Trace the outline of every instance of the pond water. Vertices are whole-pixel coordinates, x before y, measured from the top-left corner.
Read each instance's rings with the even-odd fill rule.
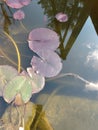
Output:
[[[97,0],[82,0],[32,0],[31,4],[23,8],[26,16],[22,21],[17,21],[12,18],[12,14],[15,11],[14,9],[11,9],[12,13],[9,10],[6,6],[1,4],[0,15],[0,64],[6,64],[15,66],[17,69],[17,54],[15,49],[12,43],[4,33],[5,31],[12,35],[18,46],[20,51],[21,57],[21,65],[24,69],[29,66],[30,62],[33,52],[29,50],[27,43],[27,38],[29,33],[32,29],[42,27],[46,27],[51,29],[57,32],[60,37],[60,46],[56,51],[61,58],[62,59],[63,67],[59,75],[53,78],[47,79],[44,89],[40,93],[32,95],[31,101],[38,103],[43,105],[47,116],[54,129],[55,130],[98,130],[98,4]],[[63,23],[60,22],[55,19],[55,15],[60,12],[65,12],[68,16],[68,21]],[[0,102],[0,108],[1,116],[4,111],[7,105],[1,97]]]

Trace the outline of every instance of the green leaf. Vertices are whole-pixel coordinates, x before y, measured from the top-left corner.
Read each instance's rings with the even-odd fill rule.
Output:
[[[2,96],[3,90],[6,84],[13,78],[17,75],[18,75],[18,73],[16,69],[10,66],[6,65],[0,65],[0,96]]]
[[[31,78],[29,78],[25,76],[17,76],[14,78],[9,82],[7,84],[5,87],[3,94],[3,96],[6,102],[10,103],[11,102],[14,100],[17,94],[20,94],[23,102],[25,103],[28,102],[32,95],[32,83],[30,79]]]

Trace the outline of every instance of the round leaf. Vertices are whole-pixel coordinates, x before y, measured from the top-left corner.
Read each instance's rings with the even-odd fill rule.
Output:
[[[59,37],[56,32],[53,31],[47,28],[36,28],[38,29],[34,29],[30,32],[28,40],[30,49],[37,53],[38,52],[41,50],[49,49],[54,50],[56,50],[59,45]]]
[[[16,69],[10,66],[6,65],[0,65],[0,96],[2,96],[2,93],[5,86],[11,79],[12,81],[12,77],[13,79],[17,74],[18,76],[18,73]]]
[[[34,56],[31,61],[32,68],[34,68],[34,70],[45,77],[51,77],[55,76],[61,71],[62,67],[61,59],[59,57],[56,53],[50,50],[43,50],[45,51],[40,51],[40,56],[41,58]]]
[[[24,76],[17,76],[11,80],[6,86],[3,93],[3,96],[6,102],[10,103],[11,102],[14,100],[16,95],[19,94],[20,94],[22,99],[24,103],[28,102],[32,95],[32,83],[30,79]]]
[[[64,22],[68,21],[68,16],[65,14],[61,12],[57,14],[55,15],[57,16],[55,16],[58,21],[60,22]]]
[[[6,3],[9,7],[19,9],[17,8],[21,8],[26,5],[27,5],[32,1],[30,0],[5,0]]]
[[[33,68],[29,68],[31,67],[27,68],[27,71],[30,77],[31,77],[32,83],[32,93],[37,93],[42,90],[45,84],[45,78],[43,76],[38,74],[34,72]]]
[[[25,15],[23,11],[21,10],[16,11],[13,15],[14,19],[19,20],[20,20],[24,19]]]

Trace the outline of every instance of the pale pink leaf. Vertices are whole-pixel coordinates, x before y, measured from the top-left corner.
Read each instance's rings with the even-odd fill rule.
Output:
[[[30,49],[37,53],[38,52],[41,50],[51,49],[52,50],[56,50],[59,45],[60,41],[59,43],[59,37],[56,32],[53,31],[47,28],[36,28],[38,29],[33,29],[30,33],[28,39]]]
[[[16,11],[13,15],[14,19],[19,20],[20,20],[24,19],[25,15],[23,11],[21,10]]]
[[[30,0],[5,0],[6,3],[9,7],[18,9],[23,7],[23,6],[27,5],[32,1]]]
[[[40,53],[40,57],[34,56],[33,57],[31,61],[32,68],[38,73],[44,76],[45,77],[51,77],[55,76],[61,71],[62,67],[61,59],[60,58],[54,51],[50,50],[45,50],[43,51],[38,52]]]
[[[67,14],[65,14],[61,12],[57,14],[55,15],[57,16],[55,16],[58,21],[60,22],[64,22],[68,21],[68,17]]]
[[[34,72],[33,68],[29,67],[28,66],[27,71],[28,73],[31,78],[32,82],[32,94],[40,92],[44,87],[45,83],[45,78],[41,75],[38,74]]]

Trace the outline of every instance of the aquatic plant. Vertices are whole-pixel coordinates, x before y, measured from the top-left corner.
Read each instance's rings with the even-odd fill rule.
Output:
[[[33,93],[37,93],[38,92],[44,87],[45,81],[44,77],[41,76],[37,74],[30,70],[32,69],[28,68],[27,69],[28,73],[26,72],[18,73],[18,72],[14,67],[6,65],[0,65],[0,96],[3,96],[4,100],[8,103],[10,103],[16,99],[18,94],[18,96],[22,102],[23,103],[27,103],[30,99]],[[16,106],[17,105],[22,105],[20,104],[15,101]]]
[[[11,0],[4,0],[9,7],[19,9],[29,4],[30,4],[31,0],[13,0],[15,1]]]
[[[50,29],[46,28],[37,28],[30,31],[27,41],[28,41],[28,45],[29,49],[33,51],[36,54],[32,56],[30,66],[25,69],[27,70],[25,70],[21,67],[21,63],[20,52],[18,47],[17,44],[14,39],[11,35],[4,31],[1,32],[7,37],[9,41],[11,41],[15,48],[17,53],[18,65],[17,63],[18,69],[14,68],[14,66],[6,65],[0,65],[0,94],[8,104],[14,104],[17,108],[19,112],[19,108],[20,106],[23,110],[30,101],[32,95],[39,92],[44,88],[45,84],[45,78],[48,77],[48,78],[53,77],[59,74],[62,68],[62,63],[60,58],[56,52],[56,50],[59,46],[59,42],[60,43],[58,34],[54,31]],[[42,128],[42,127],[48,130],[52,130],[52,128],[49,124],[47,118],[46,120],[45,114],[41,111],[38,112],[36,118],[36,123],[34,119],[34,123],[32,118],[28,119],[29,125],[30,126],[24,126],[24,123],[28,123],[24,121],[25,117],[21,115],[21,113],[18,114],[22,117],[19,119],[22,123],[17,128],[17,129],[22,130],[26,127],[27,130],[30,130],[31,125],[33,130],[37,127]],[[24,6],[28,5],[30,2],[30,0],[26,1],[26,0],[21,1],[19,0],[11,1],[13,0],[5,0],[4,2],[11,8],[19,9],[13,15],[14,19],[19,20],[23,19],[25,16],[24,12],[20,9]],[[9,123],[11,129],[16,129],[13,123]],[[38,106],[34,109],[40,109],[40,106]],[[5,55],[1,49],[0,52],[4,55]],[[1,126],[6,129],[3,125]],[[44,127],[42,126],[43,124],[44,122]],[[10,112],[13,113],[13,111]],[[39,118],[43,117],[42,118],[42,119]]]
[[[20,20],[24,19],[25,15],[23,11],[19,9],[22,9],[21,8],[30,4],[31,0],[13,0],[15,1],[11,0],[4,0],[7,5],[12,8],[17,9],[18,9],[13,15],[13,18],[19,20]]]
[[[32,69],[33,69],[38,73],[44,76],[45,77],[51,77],[55,76],[61,71],[62,67],[61,59],[59,57],[56,53],[55,51],[59,45],[59,37],[55,31],[54,33],[54,31],[47,28],[39,28],[32,30],[30,33],[28,38],[29,48],[34,51],[37,55],[38,56],[33,56],[33,58],[31,60]]]
[[[31,66],[26,69],[27,70],[22,69],[21,64],[20,53],[16,43],[10,34],[9,34],[5,32],[4,33],[9,39],[13,44],[16,50],[18,59],[18,70],[12,66],[6,65],[1,65],[0,68],[0,96],[2,96],[7,103],[11,103],[11,108],[9,114],[8,113],[6,109],[5,114],[6,112],[9,116],[7,118],[9,125],[5,125],[10,127],[11,129],[15,129],[24,130],[24,128],[27,130],[34,129],[34,130],[38,127],[39,129],[52,130],[52,129],[49,125],[44,112],[42,112],[42,106],[38,105],[34,105],[34,106],[31,110],[31,117],[25,122],[25,116],[27,116],[28,112],[27,107],[29,108],[30,99],[32,95],[39,92],[44,88],[45,84],[45,77],[52,78],[57,78],[56,76],[59,74],[62,68],[62,63],[60,58],[56,52],[56,50],[59,46],[59,37],[56,32],[50,29],[46,28],[38,28],[31,30],[31,31],[28,36],[28,40],[27,38],[29,49],[30,49],[35,53],[31,60],[30,64]],[[19,9],[13,15],[13,17],[17,20],[22,20],[25,16],[24,12],[20,9],[23,7],[29,4],[31,0],[14,0],[16,1],[10,0],[4,0],[7,5],[12,8]],[[98,91],[98,83],[89,82],[78,75],[77,74],[69,73],[65,73],[67,74],[59,75],[58,78],[66,76],[71,76],[81,80],[85,83],[85,86],[86,90]],[[68,18],[67,14],[61,13],[55,14],[55,18],[60,22],[65,22],[69,19]],[[16,123],[18,119],[20,121],[17,128],[15,128],[15,124],[13,122],[14,114],[19,115],[21,117],[16,120]],[[12,109],[17,109],[18,113],[14,113]],[[44,123],[47,125],[44,127],[40,126]],[[20,107],[23,111],[23,113],[20,112]],[[0,52],[4,55],[2,50],[0,50]],[[27,125],[25,126],[24,127],[24,122]],[[11,121],[8,120],[12,119],[11,120]],[[49,126],[48,128],[46,127]]]
[[[67,22],[68,21],[68,17],[67,14],[60,12],[58,13],[57,13],[55,17],[56,17],[56,19],[60,22]]]
[[[16,11],[13,15],[13,18],[17,20],[21,20],[25,18],[25,15],[23,11],[21,10]]]

